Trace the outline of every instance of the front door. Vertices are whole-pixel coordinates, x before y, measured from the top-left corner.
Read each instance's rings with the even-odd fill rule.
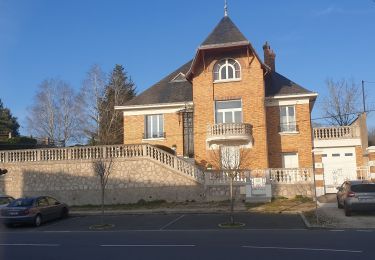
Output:
[[[184,142],[183,153],[184,157],[194,158],[194,137],[193,118],[193,112],[184,112],[183,115],[183,144]]]

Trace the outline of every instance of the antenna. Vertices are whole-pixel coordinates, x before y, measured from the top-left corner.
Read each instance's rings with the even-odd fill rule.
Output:
[[[228,15],[228,11],[227,0],[225,0],[224,11],[224,16],[227,17]]]

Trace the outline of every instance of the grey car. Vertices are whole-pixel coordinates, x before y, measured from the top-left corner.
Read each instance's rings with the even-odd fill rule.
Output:
[[[40,226],[44,222],[52,220],[59,218],[63,218],[68,216],[69,211],[68,206],[64,203],[62,203],[51,197],[45,196],[40,196],[36,197],[28,197],[17,199],[13,201],[4,207],[0,209],[1,214],[0,219],[6,226],[11,226],[14,224],[27,223],[32,224],[36,226]]]
[[[351,216],[353,211],[375,211],[375,183],[363,180],[356,180],[354,181],[345,181],[341,186],[336,189],[338,189],[337,196],[337,202],[338,208],[344,208],[346,216]]]

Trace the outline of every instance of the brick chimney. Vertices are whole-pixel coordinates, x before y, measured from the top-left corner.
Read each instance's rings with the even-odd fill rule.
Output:
[[[268,43],[267,41],[263,46],[264,54],[264,63],[269,66],[272,70],[273,71],[275,71],[275,59],[276,55]]]

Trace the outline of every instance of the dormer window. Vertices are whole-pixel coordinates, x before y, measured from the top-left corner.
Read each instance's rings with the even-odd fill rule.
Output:
[[[240,80],[241,78],[241,69],[240,65],[236,60],[232,59],[223,59],[216,63],[214,66],[213,74],[215,82],[220,81],[225,81]]]

